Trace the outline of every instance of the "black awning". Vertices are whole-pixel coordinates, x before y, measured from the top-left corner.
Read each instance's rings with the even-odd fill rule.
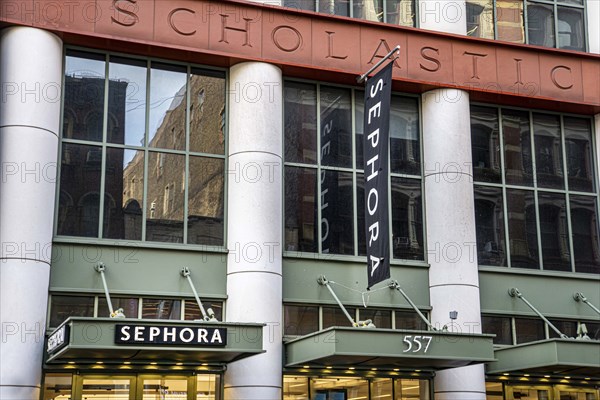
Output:
[[[46,364],[52,364],[90,362],[102,361],[106,364],[127,362],[192,363],[227,363],[263,352],[263,324],[213,323],[186,321],[178,321],[123,319],[91,318],[70,317],[49,335],[46,347]]]

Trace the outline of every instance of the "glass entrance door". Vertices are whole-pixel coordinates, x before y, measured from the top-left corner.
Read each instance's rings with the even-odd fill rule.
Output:
[[[140,376],[139,380],[140,384],[137,398],[144,400],[189,400],[189,385],[193,384],[188,377],[173,377],[155,376]]]
[[[507,400],[552,400],[551,395],[551,387],[539,386],[522,386],[507,386]]]
[[[134,393],[134,377],[120,377],[116,378],[104,377],[87,377],[85,376],[81,378],[82,383],[79,387],[80,393],[74,397],[84,400],[135,400]]]

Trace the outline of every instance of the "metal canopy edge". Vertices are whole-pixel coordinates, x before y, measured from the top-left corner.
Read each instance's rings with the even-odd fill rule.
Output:
[[[343,327],[333,327],[289,341],[285,344],[286,360],[286,367],[305,365],[320,366],[347,366],[417,368],[424,370],[438,370],[494,361],[493,342],[494,335],[482,334],[468,334],[434,331],[422,331],[379,329],[363,329]]]
[[[495,354],[497,361],[490,363],[487,368],[487,374],[493,374],[508,373],[517,371],[521,372],[549,374],[581,375],[600,378],[600,341],[590,340],[560,339],[559,338],[532,342],[509,347],[496,349]]]
[[[247,323],[213,323],[190,321],[153,320],[70,317],[65,321],[48,336],[51,337],[64,327],[68,327],[64,345],[57,346],[55,351],[45,351],[46,364],[55,364],[66,363],[70,361],[83,362],[93,362],[101,360],[105,363],[131,361],[184,362],[227,363],[264,352],[263,345],[263,324]],[[115,326],[124,324],[149,327],[156,326],[178,328],[204,328],[208,329],[215,328],[225,329],[227,333],[226,344],[221,346],[168,344],[121,344],[115,343]]]

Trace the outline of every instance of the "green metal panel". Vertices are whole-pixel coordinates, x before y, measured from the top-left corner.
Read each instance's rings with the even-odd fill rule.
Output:
[[[522,372],[555,373],[600,377],[600,342],[596,341],[571,340],[566,339],[550,339],[552,340],[539,341],[495,350],[496,361],[488,364],[487,373],[494,374],[517,371]]]
[[[322,255],[319,260],[315,254],[315,259],[303,258],[283,258],[283,294],[284,302],[316,303],[323,304],[336,304],[327,288],[318,284],[317,280],[320,275],[324,275],[328,280],[362,292],[366,290],[367,278],[367,272],[366,263],[330,260]],[[411,299],[422,309],[429,309],[428,268],[399,265],[391,265],[391,279],[396,279]],[[369,292],[368,306],[379,307],[409,307],[405,300],[397,291],[385,288],[385,284],[381,283]],[[345,304],[363,305],[363,300],[361,294],[353,290],[349,290],[341,286],[333,284],[332,287],[340,299]],[[383,286],[384,290],[376,290]]]
[[[209,323],[198,323],[190,321],[177,321],[91,318],[71,317],[62,324],[69,327],[68,343],[65,347],[51,354],[47,359],[47,363],[65,363],[69,361],[86,362],[91,362],[100,360],[106,364],[130,361],[184,362],[195,362],[199,364],[205,362],[216,363],[227,362],[263,352],[263,324]],[[172,327],[192,327],[227,328],[227,344],[223,347],[208,347],[194,346],[190,347],[161,345],[121,345],[115,344],[115,327],[118,324],[147,325],[156,325]]]
[[[494,361],[492,335],[460,334],[446,332],[348,328],[334,327],[299,338],[285,344],[286,352],[286,366],[308,365],[325,366],[404,367],[405,368],[438,369],[458,367],[479,363]],[[421,344],[417,344],[415,337]]]
[[[598,315],[589,306],[581,302],[576,302],[573,298],[574,292],[583,292],[589,301],[596,306],[600,306],[600,279],[587,275],[571,273],[554,273],[547,271],[535,271],[521,270],[514,268],[506,268],[494,270],[489,268],[480,272],[480,292],[482,313],[520,315],[535,315],[522,300],[508,296],[508,290],[514,287],[518,288],[525,298],[531,302],[541,313],[548,317],[598,320]]]
[[[194,297],[189,284],[179,273],[184,265],[190,269],[192,278],[201,297],[226,298],[226,254],[181,250],[157,249],[136,247],[92,245],[59,243],[53,246],[50,286],[50,292],[103,292],[101,276],[93,269],[97,262],[103,262],[106,266],[106,278],[111,294],[125,294],[163,296]]]

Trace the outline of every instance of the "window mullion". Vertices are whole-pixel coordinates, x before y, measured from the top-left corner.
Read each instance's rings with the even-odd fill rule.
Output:
[[[503,203],[503,214],[505,246],[505,250],[506,266],[511,268],[510,245],[508,214],[508,204],[506,184],[505,146],[504,139],[503,116],[502,109],[499,107],[498,111],[500,150],[501,171],[501,175]]]
[[[353,181],[352,191],[353,201],[353,221],[354,219],[353,233],[354,255],[359,255],[358,244],[358,214],[361,210],[358,210],[358,197],[357,193],[358,183],[357,170],[358,168],[356,159],[357,157],[356,147],[357,149],[356,136],[356,91],[351,89],[351,122],[352,130],[351,128],[352,135],[351,139],[352,143],[352,161],[353,169],[352,173]]]
[[[317,125],[317,165],[317,197],[316,201],[317,209],[317,221],[314,222],[317,224],[317,252],[319,255],[322,251],[322,222],[321,187],[321,177],[322,173],[321,158],[321,111],[320,113],[321,105],[321,97],[320,95],[321,85],[317,83],[316,94],[316,103]]]
[[[148,194],[148,187],[149,181],[148,176],[149,150],[148,152],[149,138],[149,119],[151,92],[151,63],[149,59],[147,62],[146,79],[146,88],[147,86],[146,94],[145,117],[144,147],[144,160],[143,189],[143,194],[142,225],[142,241],[146,241],[147,216]]]
[[[568,167],[566,153],[567,152],[566,145],[564,123],[564,118],[561,114],[560,118],[561,140],[563,163],[563,173],[565,189],[565,209],[567,224],[567,238],[569,247],[571,270],[575,273],[575,257],[574,252],[572,223],[571,219],[570,210],[570,204],[568,171]]]
[[[522,0],[523,2],[523,16],[524,36],[524,42],[525,44],[529,44],[528,20],[528,0]]]
[[[543,270],[543,260],[542,239],[540,219],[539,211],[538,190],[537,174],[536,153],[535,135],[534,128],[533,116],[533,112],[530,111],[529,113],[531,145],[532,149],[532,167],[534,175],[533,183],[534,185],[534,200],[536,219],[536,227],[538,247],[538,261],[540,270]]]
[[[101,164],[99,196],[99,216],[97,237],[102,239],[104,228],[104,218],[105,196],[105,188],[106,184],[105,180],[107,157],[107,148],[106,144],[108,139],[108,121],[109,85],[109,57],[108,53],[105,57],[104,86],[103,120],[101,151],[102,151]]]
[[[191,96],[191,67],[188,65],[186,73],[187,77],[186,82],[186,97],[185,120],[185,150],[184,173],[184,181],[185,185],[184,192],[183,228],[183,244],[188,244],[188,221],[189,207],[188,198],[190,181],[189,183],[189,175],[190,157],[189,153],[190,149],[190,136],[191,134],[190,129],[191,123],[190,118]]]

